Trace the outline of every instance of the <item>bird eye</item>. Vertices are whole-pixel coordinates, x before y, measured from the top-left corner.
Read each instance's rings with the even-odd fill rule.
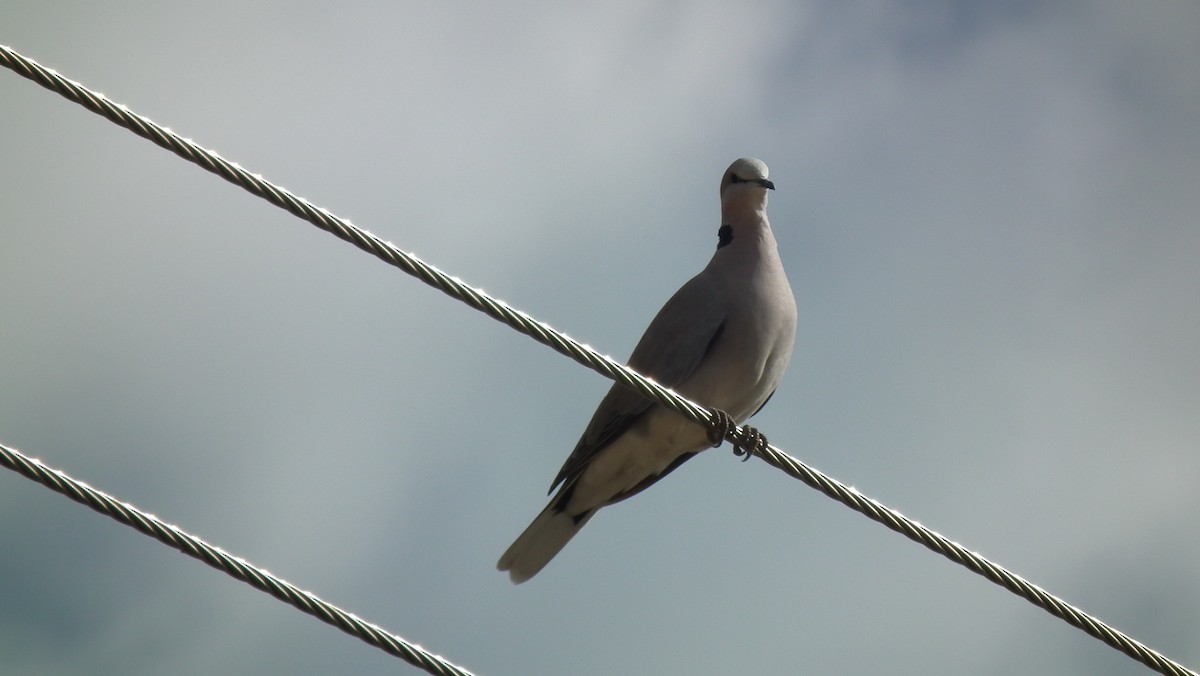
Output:
[[[730,184],[736,184],[744,181],[738,175],[730,173]]]

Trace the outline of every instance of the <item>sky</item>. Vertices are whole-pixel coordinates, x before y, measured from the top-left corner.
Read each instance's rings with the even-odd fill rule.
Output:
[[[0,7],[0,41],[622,360],[668,295],[705,265],[717,240],[719,177],[735,157],[759,157],[772,168],[769,215],[800,311],[795,353],[781,388],[754,422],[778,447],[1008,568],[1192,668],[1200,667],[1200,264],[1200,5],[1189,2],[751,2],[524,3],[520,9],[467,3],[7,3]],[[1041,610],[755,460],[742,464],[726,448],[704,453],[640,496],[601,512],[539,576],[518,587],[493,568],[499,555],[544,505],[546,490],[610,382],[458,302],[7,70],[0,73],[0,441],[155,515],[480,674],[802,673],[1141,674],[1146,668]],[[0,473],[0,662],[4,674],[419,673],[416,669],[14,473]]]

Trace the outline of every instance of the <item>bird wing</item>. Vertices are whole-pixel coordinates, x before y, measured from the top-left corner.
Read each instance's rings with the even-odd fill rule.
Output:
[[[720,337],[724,329],[727,312],[722,296],[710,276],[701,272],[678,290],[667,302],[652,321],[635,348],[628,363],[631,368],[669,388],[677,388],[686,381],[701,363]],[[580,474],[594,456],[627,431],[655,403],[643,395],[619,382],[614,384],[599,405],[590,422],[550,488],[550,493],[563,482]]]

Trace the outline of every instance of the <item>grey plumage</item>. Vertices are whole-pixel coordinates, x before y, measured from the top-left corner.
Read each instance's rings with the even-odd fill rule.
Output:
[[[674,294],[654,318],[631,355],[628,366],[698,403],[726,412],[739,425],[758,411],[773,394],[789,362],[795,335],[796,307],[766,215],[767,190],[773,189],[765,163],[745,157],[734,162],[724,174],[720,187],[722,217],[717,250],[707,266]],[[705,428],[619,384],[614,384],[598,407],[580,439],[550,488],[559,489],[548,505],[500,558],[497,569],[508,571],[514,583],[524,582],[541,570],[601,507],[623,500],[647,488],[711,443]]]

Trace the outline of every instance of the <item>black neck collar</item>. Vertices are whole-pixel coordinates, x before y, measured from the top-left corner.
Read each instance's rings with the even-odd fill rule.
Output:
[[[717,248],[719,249],[724,247],[731,243],[733,239],[733,229],[731,225],[727,224],[720,225],[718,232],[718,244]]]

